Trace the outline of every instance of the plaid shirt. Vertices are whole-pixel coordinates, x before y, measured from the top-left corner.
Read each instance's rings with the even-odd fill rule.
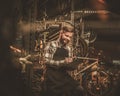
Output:
[[[45,62],[48,64],[59,66],[62,66],[60,65],[65,64],[65,60],[53,60],[53,57],[56,51],[56,49],[61,47],[61,45],[59,41],[57,40],[58,41],[53,41],[49,42],[45,48]],[[71,47],[66,45],[65,48],[67,51],[68,49],[68,56],[71,57],[72,57],[72,48]]]

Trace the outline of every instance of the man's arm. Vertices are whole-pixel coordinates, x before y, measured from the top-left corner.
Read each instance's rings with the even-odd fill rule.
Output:
[[[66,67],[71,68],[69,67],[73,68],[71,67],[76,67],[77,64],[75,63],[79,63],[75,61],[77,60],[73,61],[72,54],[72,48],[68,47],[67,48],[69,56],[69,57],[62,60],[53,60],[53,56],[57,48],[57,46],[56,42],[51,42],[49,43],[48,43],[45,49],[45,56],[44,54],[45,58],[45,63],[52,65],[53,65],[61,67]]]
[[[64,66],[66,70],[74,70],[79,66],[77,65],[81,64],[81,60],[80,59],[76,59],[75,55],[74,57],[73,54],[73,48],[68,46],[67,49],[69,53],[69,58],[66,59],[68,59],[69,63],[66,63],[62,66]],[[70,58],[72,60],[69,61]]]

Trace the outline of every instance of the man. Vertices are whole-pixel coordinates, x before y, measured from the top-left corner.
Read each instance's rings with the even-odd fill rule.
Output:
[[[43,96],[82,96],[81,90],[79,86],[79,83],[72,78],[68,73],[67,71],[70,70],[74,70],[80,62],[76,60],[73,60],[72,55],[72,49],[69,45],[70,42],[72,37],[73,37],[74,28],[72,24],[68,23],[65,23],[61,29],[60,31],[58,40],[49,42],[46,46],[45,51],[45,56],[46,70],[44,86],[43,91]]]

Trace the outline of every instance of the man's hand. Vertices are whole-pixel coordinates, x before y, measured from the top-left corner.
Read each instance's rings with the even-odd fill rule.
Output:
[[[69,63],[73,62],[73,58],[65,58],[65,62],[68,63]]]

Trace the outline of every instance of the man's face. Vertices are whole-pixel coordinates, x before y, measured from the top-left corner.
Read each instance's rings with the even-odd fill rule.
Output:
[[[73,33],[71,32],[62,32],[61,35],[61,43],[64,45],[68,44],[70,42],[73,35]]]

